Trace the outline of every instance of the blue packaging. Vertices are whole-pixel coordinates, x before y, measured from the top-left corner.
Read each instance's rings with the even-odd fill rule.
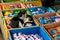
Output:
[[[50,21],[56,22],[56,20],[57,18],[60,18],[59,16],[53,16],[53,17],[50,17],[49,18],[47,17],[47,19],[45,18],[43,19],[43,17],[42,17],[39,19],[38,20],[40,24],[48,24],[48,23],[52,23],[52,22],[50,22]],[[48,20],[49,22],[47,22]],[[49,20],[50,20],[50,21]]]
[[[28,8],[28,9],[32,15],[37,14],[35,13],[39,14],[43,14],[47,12],[51,13],[55,13],[55,12],[52,8],[48,7],[49,8],[43,7],[31,7],[33,8]],[[37,12],[36,13],[36,11],[37,11]]]

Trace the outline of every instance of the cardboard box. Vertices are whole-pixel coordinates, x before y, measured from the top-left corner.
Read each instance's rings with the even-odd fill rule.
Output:
[[[13,13],[16,16],[20,10],[26,10],[26,9],[12,9],[12,10],[4,10],[0,12],[0,18],[1,20],[0,20],[1,30],[2,30],[2,34],[3,34],[4,40],[9,40],[9,38],[10,36],[9,36],[9,29],[10,29],[10,27],[7,27],[6,21],[10,20],[11,18],[14,18],[10,16],[10,17],[8,17],[9,15],[8,14],[12,14]],[[4,14],[7,18],[6,19],[4,18]],[[37,24],[35,24],[35,21],[33,25],[35,25],[36,26]],[[7,13],[6,15],[5,13]],[[33,19],[34,21],[35,19]],[[14,27],[13,29],[15,29]],[[13,11],[15,11],[13,12]],[[6,19],[8,19],[6,20]],[[16,14],[16,15],[15,14]]]
[[[31,1],[27,2],[23,2],[23,3],[27,8],[40,6],[41,8],[42,4],[41,1]],[[28,7],[28,6],[29,6],[30,7]]]
[[[41,24],[38,20],[38,25],[39,23],[41,27],[42,26],[44,28],[51,38],[51,39],[55,39],[54,38],[55,35],[53,35],[50,33],[50,29],[56,29],[57,31],[56,27],[57,29],[59,25],[60,27],[60,22],[54,22],[46,24]],[[42,14],[34,15],[34,17],[36,18],[36,22],[40,17],[54,17],[55,16],[60,18],[60,17],[55,14],[57,13],[50,13],[48,14]],[[42,20],[42,22],[43,22],[43,21]]]
[[[16,2],[13,2],[9,3],[0,3],[0,9],[3,10],[14,9],[24,8],[26,7],[22,4],[24,3]]]

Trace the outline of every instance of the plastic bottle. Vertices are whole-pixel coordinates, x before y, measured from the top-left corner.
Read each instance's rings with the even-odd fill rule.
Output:
[[[17,34],[16,33],[14,34],[13,35],[14,40],[19,40]]]

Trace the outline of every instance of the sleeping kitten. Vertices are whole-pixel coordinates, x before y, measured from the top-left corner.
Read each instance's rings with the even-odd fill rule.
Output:
[[[33,21],[33,18],[31,16],[27,15],[26,16],[26,11],[24,10],[25,11],[20,11],[17,16],[13,17],[10,21],[11,21],[10,26],[13,28],[23,28],[26,24],[26,22],[31,21]]]

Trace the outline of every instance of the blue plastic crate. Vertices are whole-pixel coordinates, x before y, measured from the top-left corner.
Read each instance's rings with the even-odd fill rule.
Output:
[[[12,40],[13,39],[12,34],[16,33],[20,33],[28,35],[31,34],[37,34],[41,36],[42,38],[43,36],[43,40],[51,40],[47,33],[46,33],[42,27],[31,27],[29,28],[20,28],[22,29],[18,28],[20,29],[15,29],[9,30],[10,37],[9,35],[10,40]]]

